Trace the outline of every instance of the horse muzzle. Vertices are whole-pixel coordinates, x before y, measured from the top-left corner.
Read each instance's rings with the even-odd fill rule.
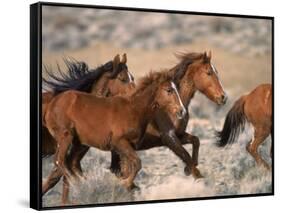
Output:
[[[179,110],[176,114],[178,119],[183,119],[185,117],[186,113],[186,109],[182,108],[184,109]]]
[[[222,95],[217,98],[216,99],[217,104],[220,105],[224,105],[227,101],[228,98],[226,94],[224,94]]]

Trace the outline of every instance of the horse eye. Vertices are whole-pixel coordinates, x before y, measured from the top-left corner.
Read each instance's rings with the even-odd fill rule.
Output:
[[[170,95],[173,91],[173,89],[172,88],[168,88],[167,91]]]
[[[120,81],[124,83],[126,83],[128,81],[124,78],[119,78]]]
[[[207,73],[209,76],[212,75],[212,70],[209,70]]]

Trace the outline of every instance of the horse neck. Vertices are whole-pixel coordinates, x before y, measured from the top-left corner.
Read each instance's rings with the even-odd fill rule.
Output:
[[[196,91],[196,88],[193,81],[193,77],[192,74],[186,74],[189,76],[185,77],[185,74],[181,80],[180,78],[179,85],[179,94],[183,103],[186,109],[189,105],[192,98],[193,98]],[[176,71],[177,72],[178,67],[177,65],[168,71],[171,75],[175,75]]]
[[[138,114],[146,120],[150,119],[152,117],[153,113],[153,109],[152,105],[155,97],[155,92],[151,89],[153,88],[148,88],[143,91],[139,92],[137,92],[130,97],[133,109],[134,108],[137,112],[138,110]]]
[[[196,91],[196,89],[193,81],[189,79],[181,79],[181,80],[179,84],[179,94],[185,107],[188,108],[189,105],[192,98],[193,98]]]
[[[106,90],[105,92],[106,88],[105,89],[108,80],[105,76],[104,74],[95,82],[94,82],[91,88],[91,92],[90,93],[94,95],[101,96],[105,96]]]

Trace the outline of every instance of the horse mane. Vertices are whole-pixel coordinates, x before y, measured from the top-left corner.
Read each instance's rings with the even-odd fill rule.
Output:
[[[46,87],[51,88],[55,94],[57,94],[69,90],[74,90],[86,92],[90,92],[93,84],[96,83],[105,72],[113,72],[113,61],[110,61],[94,69],[89,69],[89,67],[86,63],[81,61],[77,61],[74,59],[63,59],[63,60],[67,68],[67,72],[63,72],[57,63],[57,74],[49,67],[44,65],[44,70],[46,73],[48,78],[43,78],[43,86]],[[120,70],[112,74],[116,76]]]
[[[180,80],[184,75],[189,65],[193,63],[198,60],[202,59],[204,57],[204,53],[200,53],[193,52],[189,53],[176,53],[175,55],[180,61],[178,64],[171,69],[170,70],[164,69],[161,70],[156,72],[150,71],[150,73],[142,78],[141,78],[136,90],[135,94],[142,91],[143,90],[148,86],[152,84],[163,82],[169,80],[169,79],[174,81],[174,83],[178,85],[178,84]]]
[[[193,52],[189,53],[185,53],[181,52],[183,53],[177,53],[175,54],[176,58],[180,60],[180,62],[169,71],[174,72],[174,80],[177,85],[184,75],[187,70],[189,65],[190,65],[196,61],[201,59],[204,57],[204,53],[199,53]]]
[[[140,79],[137,85],[135,93],[132,95],[136,95],[142,92],[148,87],[154,85],[159,85],[159,84],[169,80],[173,80],[172,76],[167,72],[157,71],[150,71],[149,73]]]

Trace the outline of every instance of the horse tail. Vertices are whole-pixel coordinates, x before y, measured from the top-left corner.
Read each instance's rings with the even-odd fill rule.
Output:
[[[215,132],[218,140],[217,142],[217,146],[222,147],[226,146],[228,144],[232,144],[237,141],[236,140],[240,132],[244,130],[246,119],[245,113],[244,110],[245,98],[243,95],[241,98],[236,101],[228,113],[225,120],[222,131]]]

